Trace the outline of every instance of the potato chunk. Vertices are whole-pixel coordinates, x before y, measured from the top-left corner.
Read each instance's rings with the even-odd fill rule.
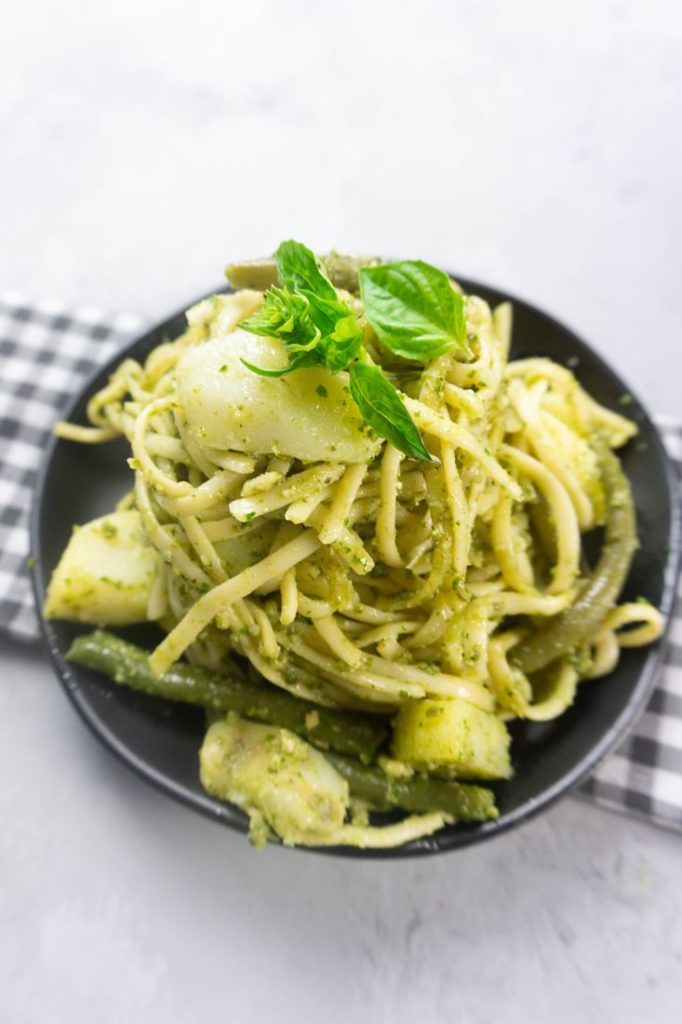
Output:
[[[271,370],[287,364],[280,341],[236,330],[192,347],[180,359],[176,372],[178,399],[187,419],[190,432],[197,445],[204,450],[233,450],[255,455],[274,453],[310,461],[365,462],[377,452],[380,444],[367,427],[349,393],[347,373],[334,374],[322,367],[304,368],[282,378],[263,377],[248,369],[241,360]]]
[[[217,721],[209,728],[200,752],[200,779],[206,791],[220,799],[235,803],[250,815],[252,841],[257,845],[263,845],[271,828],[287,845],[318,843],[341,829],[349,802],[348,785],[320,752],[286,729],[247,722],[232,712],[226,720]]]
[[[482,710],[460,698],[446,700],[422,700],[402,708],[396,719],[392,754],[397,760],[404,761],[421,770],[443,771],[447,774],[480,779],[509,778],[512,773],[509,755],[510,736],[503,721],[492,714]]]
[[[126,625],[146,620],[149,595],[159,565],[159,556],[146,540],[139,513],[133,509],[110,514],[75,528],[67,546],[52,576],[48,589],[44,612],[45,618],[59,618],[102,625]]]

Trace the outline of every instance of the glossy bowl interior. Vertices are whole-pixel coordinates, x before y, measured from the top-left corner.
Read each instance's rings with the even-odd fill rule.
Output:
[[[536,814],[579,783],[616,744],[647,702],[661,656],[661,642],[655,646],[624,651],[616,672],[604,679],[581,685],[575,705],[555,721],[542,724],[516,722],[512,725],[514,778],[496,787],[500,816],[494,823],[450,826],[433,837],[390,851],[320,850],[355,857],[395,857],[451,850],[491,837]],[[639,425],[639,436],[620,453],[635,496],[641,544],[625,590],[625,598],[645,597],[670,615],[677,570],[678,505],[672,470],[654,426],[628,386],[590,348],[563,325],[531,305],[479,283],[460,279],[465,290],[482,296],[493,305],[510,298],[514,305],[514,339],[511,357],[546,356],[573,369],[580,381],[597,400],[614,409],[622,408]],[[196,709],[149,697],[118,687],[96,672],[66,663],[64,656],[73,637],[84,629],[67,622],[43,622],[43,631],[56,671],[70,699],[95,734],[140,776],[187,805],[239,831],[246,832],[246,818],[238,809],[209,797],[199,785],[197,754],[205,729],[203,714]],[[48,444],[38,485],[32,524],[32,550],[35,558],[34,583],[38,605],[42,605],[46,585],[74,526],[111,510],[117,499],[131,487],[124,442],[92,447],[52,439]],[[76,422],[85,422],[86,403],[126,354],[141,360],[161,341],[178,336],[185,324],[182,311],[135,340],[99,371],[73,402],[66,416]],[[154,627],[137,627],[123,631],[128,637],[151,647],[159,636]]]

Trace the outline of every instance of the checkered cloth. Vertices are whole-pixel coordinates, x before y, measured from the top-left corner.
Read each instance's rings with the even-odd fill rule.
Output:
[[[36,641],[39,632],[28,575],[29,542],[27,521],[33,487],[43,449],[53,423],[85,378],[144,326],[142,319],[132,316],[109,317],[90,307],[68,311],[54,303],[27,304],[19,295],[0,295],[0,633],[22,641]],[[582,795],[609,807],[682,831],[682,602],[678,602],[664,666],[649,706],[619,751],[601,763],[581,791]],[[659,420],[659,426],[682,480],[682,424]]]

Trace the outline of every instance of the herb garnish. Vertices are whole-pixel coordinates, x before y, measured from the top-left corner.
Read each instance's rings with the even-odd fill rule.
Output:
[[[239,326],[252,333],[278,338],[282,343],[289,358],[288,364],[279,370],[265,370],[244,361],[249,369],[264,376],[282,376],[304,367],[323,366],[335,373],[346,368],[359,354],[365,332],[353,311],[338,299],[337,293],[315,255],[301,243],[290,241],[281,243],[274,256],[283,287],[272,287],[266,292],[263,305],[259,311]]]
[[[431,456],[425,446],[418,429],[404,405],[398,392],[388,380],[378,366],[358,361],[350,369],[350,392],[368,424],[381,436],[413,459],[431,460]]]
[[[262,368],[242,360],[249,369],[262,376],[281,377],[304,367],[322,366],[334,373],[350,370],[350,393],[368,426],[412,459],[432,459],[399,393],[363,346],[366,329],[359,314],[341,300],[316,255],[301,243],[291,240],[280,243],[275,256],[281,287],[274,286],[267,290],[261,310],[240,325],[245,331],[279,339],[288,357],[287,365],[276,370]],[[400,357],[428,361],[459,345],[467,354],[463,298],[454,291],[446,274],[422,261],[404,261],[360,270],[360,288],[364,306],[364,317],[384,345]]]
[[[470,354],[467,340],[463,297],[453,289],[449,276],[442,271],[422,261],[403,261],[360,269],[359,273],[360,289],[366,317],[380,340],[391,352],[408,359],[426,361],[434,359],[455,347],[459,347]]]

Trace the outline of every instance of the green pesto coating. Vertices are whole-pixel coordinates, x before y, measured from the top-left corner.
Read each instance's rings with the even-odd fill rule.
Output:
[[[477,822],[498,818],[493,791],[480,786],[415,777],[405,779],[391,778],[380,768],[362,764],[349,758],[331,752],[326,755],[328,760],[347,782],[353,795],[366,801],[378,810],[397,808],[414,813],[439,811],[452,816],[457,822]]]
[[[276,262],[271,258],[234,263],[227,267],[225,272],[231,286],[238,289],[252,289],[264,291],[273,286],[280,284]],[[364,266],[373,266],[381,261],[373,258],[361,258],[332,252],[320,258],[334,286],[352,293],[358,293],[359,289],[358,270]]]
[[[630,486],[618,460],[602,437],[596,437],[591,443],[598,457],[606,501],[607,513],[604,544],[596,567],[580,588],[575,602],[568,609],[535,630],[513,649],[510,660],[525,672],[533,672],[542,669],[558,658],[570,654],[585,644],[593,635],[616,602],[626,580],[637,545],[635,512]]]
[[[351,712],[322,707],[265,684],[255,684],[233,676],[212,673],[204,669],[178,662],[160,678],[153,675],[148,662],[149,652],[106,631],[98,630],[75,639],[67,655],[68,660],[105,673],[118,683],[151,695],[200,706],[212,712],[234,711],[247,718],[288,729],[324,749],[329,748],[369,762],[386,739],[388,730],[383,722]]]

